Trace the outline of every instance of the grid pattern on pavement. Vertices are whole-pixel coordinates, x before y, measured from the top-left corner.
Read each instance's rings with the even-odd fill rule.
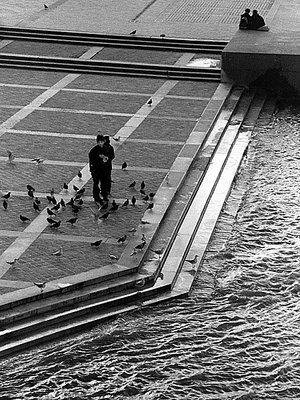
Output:
[[[165,80],[105,76],[51,73],[35,72],[36,82],[31,72],[7,69],[0,71],[0,82],[5,94],[0,107],[9,112],[0,126],[0,189],[2,194],[12,191],[6,210],[1,203],[0,259],[2,286],[0,281],[0,295],[27,285],[31,287],[33,281],[45,281],[57,279],[112,263],[120,257],[126,245],[118,243],[117,239],[125,234],[130,238],[136,234],[130,231],[139,224],[148,205],[139,191],[142,180],[146,183],[146,192],[156,192],[219,83],[163,81]],[[112,196],[120,206],[116,212],[112,212],[105,222],[95,217],[97,209],[91,198],[91,181],[85,177],[81,183],[76,172],[86,169],[88,151],[93,147],[98,129],[117,138],[121,135],[123,140],[116,142],[112,141],[116,151],[116,158],[114,162]],[[77,214],[73,214],[69,206],[61,208],[53,218],[62,222],[59,228],[51,228],[46,221],[47,214],[46,209],[52,207],[45,198],[53,187],[58,202],[62,198],[68,200],[74,193],[72,187],[74,183],[85,186],[86,192],[83,197],[83,204]],[[41,201],[41,213],[33,209],[33,200],[27,195],[26,184],[36,187],[36,195]],[[138,199],[136,206],[120,207],[126,199],[131,199],[133,195]],[[11,164],[8,160],[6,150],[14,151],[15,158]],[[45,158],[45,162],[38,166],[31,160],[35,157]],[[100,239],[104,242],[96,249],[91,246],[91,242]],[[15,250],[18,260],[12,267],[5,262],[14,258]],[[73,226],[66,221],[75,215],[79,218]],[[31,220],[24,223],[19,219],[20,214],[28,216]],[[125,159],[129,167],[124,171],[119,167]],[[61,256],[51,255],[61,247],[63,251]],[[129,183],[137,181],[135,189],[129,189]],[[148,97],[153,97],[153,106],[147,105]],[[63,182],[69,183],[69,190],[63,190]],[[26,76],[30,76],[29,83],[26,87]],[[183,55],[179,58],[184,62],[187,58]],[[11,75],[17,78],[12,84]],[[155,199],[158,208],[160,199]]]

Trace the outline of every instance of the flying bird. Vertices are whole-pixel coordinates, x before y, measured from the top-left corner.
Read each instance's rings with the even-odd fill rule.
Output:
[[[125,160],[122,164],[121,168],[123,169],[121,170],[125,170],[126,169],[128,165],[126,161]]]
[[[25,216],[21,215],[20,215],[20,220],[23,222],[27,222],[31,219]]]
[[[153,101],[151,97],[147,102],[148,105],[151,106]]]
[[[65,222],[72,224],[71,225],[73,226],[74,222],[75,224],[78,219],[77,217],[73,217],[75,218],[71,218]]]
[[[52,255],[57,256],[61,256],[63,252],[62,249],[62,247],[60,247],[59,250],[56,251],[52,253]]]
[[[10,198],[11,194],[11,192],[8,192],[8,193],[2,196],[2,198],[6,199],[6,200]]]
[[[132,197],[131,201],[133,206],[135,206],[137,200],[136,200],[135,196],[132,196]]]
[[[199,256],[196,254],[193,259],[186,259],[185,261],[191,264],[193,267],[197,264]]]
[[[118,239],[118,243],[124,243],[126,241],[127,237],[126,233],[125,235],[121,237]]]
[[[138,30],[134,30],[130,32],[130,35],[135,35],[137,31]]]
[[[126,199],[122,205],[121,207],[127,207],[129,204],[129,199]]]
[[[134,188],[136,184],[136,181],[134,181],[131,183],[130,184],[128,187],[130,188]]]
[[[96,241],[91,243],[91,246],[98,247],[102,242],[102,240],[98,240]]]
[[[8,158],[8,162],[11,163],[12,163],[15,157],[13,153],[9,150],[7,150]]]
[[[35,282],[33,282],[34,285],[38,287],[41,291],[42,293],[43,291],[44,287],[45,289],[46,283],[46,282],[39,283]]]
[[[3,207],[6,211],[8,207],[8,203],[7,200],[4,199],[3,202]]]

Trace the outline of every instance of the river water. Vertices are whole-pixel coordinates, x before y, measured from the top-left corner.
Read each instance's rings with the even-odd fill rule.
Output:
[[[57,399],[218,400],[226,399],[253,400],[270,399],[274,400],[300,399],[300,263],[299,259],[300,247],[300,126],[299,109],[291,106],[280,112],[274,120],[267,111],[262,113],[233,189],[221,216],[205,260],[197,277],[191,297],[145,309],[102,324],[90,331],[42,346],[0,362],[0,399]]]

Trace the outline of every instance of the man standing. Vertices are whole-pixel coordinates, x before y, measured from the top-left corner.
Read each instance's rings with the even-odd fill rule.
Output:
[[[108,182],[109,172],[107,163],[108,159],[108,155],[107,150],[104,145],[105,145],[105,139],[103,135],[99,134],[96,136],[97,145],[92,148],[89,153],[89,161],[90,171],[92,176],[93,182],[93,197],[96,203],[103,203],[102,199],[107,202],[108,186]],[[100,189],[101,191],[102,198],[101,200],[100,193]],[[100,188],[98,187],[100,183]]]

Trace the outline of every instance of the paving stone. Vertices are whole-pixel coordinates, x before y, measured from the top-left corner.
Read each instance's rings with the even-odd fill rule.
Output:
[[[112,136],[115,135],[128,120],[130,117],[114,115],[85,114],[83,113],[71,113],[55,111],[40,110],[36,110],[24,119],[14,126],[15,129],[20,129],[36,131],[55,132],[85,135],[96,135],[99,129],[104,135],[108,135]]]
[[[123,92],[140,93],[147,93],[151,94],[161,87],[165,80],[161,79],[141,78],[129,77],[121,76],[99,75],[93,75],[85,74],[81,75],[73,81],[66,87],[71,88],[80,88],[98,90],[106,90]]]
[[[9,108],[1,107],[0,105],[0,123],[1,123],[5,122],[8,118],[15,114],[19,109],[20,108]]]
[[[9,164],[5,162],[0,162],[0,179],[2,182],[2,190],[7,190],[16,191],[23,190],[27,192],[26,185],[30,184],[35,187],[36,191],[43,192],[48,194],[53,187],[55,189],[55,193],[59,193],[61,191],[63,183],[71,181],[77,174],[79,167],[75,166],[65,166],[44,164],[37,166],[33,163],[21,163],[16,161],[14,164]]]
[[[142,139],[157,140],[161,140],[180,141],[185,142],[189,136],[195,125],[195,121],[171,120],[165,119],[161,119],[147,118],[138,126],[130,137],[130,138],[135,139],[135,138]],[[161,128],[163,124],[163,130]]]
[[[1,86],[1,105],[7,105],[22,106],[26,105],[36,98],[38,96],[43,93],[44,90],[42,89],[27,88],[21,87],[23,88],[17,87],[8,87],[3,86],[2,88]]]
[[[89,46],[82,46],[70,45],[55,43],[45,43],[29,41],[14,41],[2,49],[3,53],[10,53],[26,55],[44,56],[51,57],[77,58],[79,57],[91,47]]]
[[[124,146],[120,147],[116,153],[115,163],[121,165],[125,159],[129,166],[143,167],[170,168],[174,161],[177,155],[180,151],[182,147],[181,145],[167,145],[161,146],[160,144],[146,143],[137,143],[129,142]]]
[[[65,72],[37,71],[39,70],[28,70],[13,68],[0,68],[0,83],[12,84],[27,85],[36,85],[51,86],[58,81],[67,75]]]
[[[119,113],[135,113],[140,107],[146,103],[146,100],[144,96],[127,96],[124,94],[123,96],[106,93],[90,93],[61,91],[43,104],[44,107],[50,107],[92,111],[110,112]]]
[[[196,100],[168,98],[164,98],[155,108],[152,112],[152,116],[160,116],[187,117],[191,118],[198,119],[209,101],[201,100]]]
[[[138,49],[112,48],[106,47],[92,59],[105,60],[118,61],[134,63],[162,64],[167,64],[172,65],[184,54],[179,52],[171,52],[146,50]]]
[[[0,251],[3,252],[15,239],[14,237],[0,236]],[[0,217],[1,219],[2,220],[4,212],[3,213],[1,209]],[[5,226],[5,224],[1,222],[1,228],[4,228]]]
[[[179,81],[171,90],[168,94],[171,95],[187,96],[196,97],[205,97],[210,98],[214,93],[219,84],[218,82],[205,82],[185,81]]]

